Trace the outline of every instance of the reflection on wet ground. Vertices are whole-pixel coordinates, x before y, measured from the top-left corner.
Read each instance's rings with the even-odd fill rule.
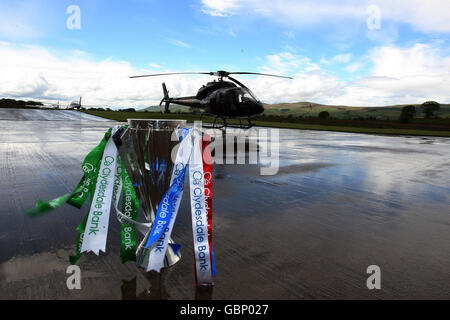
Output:
[[[99,121],[104,122],[109,120],[99,117],[85,113],[72,110],[52,110],[52,111],[40,109],[30,109],[0,108],[0,120],[21,121],[87,121]]]
[[[33,206],[38,197],[47,200],[71,191],[80,179],[82,158],[95,146],[111,123],[102,122],[0,121],[0,188],[2,196],[0,200],[0,299],[149,299],[153,298],[182,299],[302,299],[356,298],[361,299],[450,298],[450,138],[395,137],[297,130],[280,130],[280,170],[276,176],[261,176],[257,165],[215,165],[214,206],[214,247],[217,271],[214,292],[195,291],[189,201],[184,196],[173,235],[174,240],[183,245],[182,259],[162,281],[143,274],[131,263],[122,265],[120,261],[120,225],[112,218],[106,254],[83,256],[78,263],[82,272],[82,290],[68,290],[66,286],[68,259],[74,252],[76,228],[87,209],[79,210],[67,206],[36,219],[25,218],[23,211]],[[382,273],[382,290],[367,290],[368,265],[379,265]]]

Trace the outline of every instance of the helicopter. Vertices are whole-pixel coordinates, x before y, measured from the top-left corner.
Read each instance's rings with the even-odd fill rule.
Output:
[[[264,112],[264,107],[261,101],[255,96],[253,92],[238,80],[229,75],[240,74],[259,75],[291,79],[290,77],[261,73],[247,72],[229,72],[224,70],[215,72],[185,72],[165,73],[135,76],[129,78],[138,78],[158,76],[186,74],[200,74],[213,76],[217,76],[219,79],[208,83],[200,88],[195,96],[191,96],[174,98],[170,98],[166,85],[162,83],[163,92],[164,96],[160,103],[160,107],[164,102],[164,113],[169,113],[169,107],[171,103],[204,110],[202,115],[207,114],[215,116],[215,119],[212,128],[238,127],[227,123],[227,118],[234,118],[239,119],[239,124],[238,128],[251,128],[253,125],[250,118],[260,115]],[[245,118],[248,122],[248,126],[243,126],[241,120]],[[218,119],[222,119],[222,125],[217,124]],[[224,78],[231,80],[227,82]]]

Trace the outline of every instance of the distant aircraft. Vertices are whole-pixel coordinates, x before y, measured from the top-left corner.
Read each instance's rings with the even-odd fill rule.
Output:
[[[82,105],[81,104],[82,98],[80,95],[79,102],[73,101],[74,102],[70,103],[69,108],[77,109],[77,110],[81,109]]]
[[[70,109],[79,110],[83,108],[86,109],[95,108],[93,109],[103,108],[107,110],[108,106],[104,107],[101,105],[82,105],[82,99],[81,95],[78,101],[73,101],[69,104],[67,105],[61,105],[60,100],[56,103],[47,103],[43,104],[39,107],[46,109],[56,109],[54,110],[63,109]]]
[[[50,108],[51,107],[55,109],[59,109],[60,108],[60,104],[58,100],[57,104],[50,104]]]

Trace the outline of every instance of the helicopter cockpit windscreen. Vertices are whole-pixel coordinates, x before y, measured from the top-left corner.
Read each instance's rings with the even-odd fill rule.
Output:
[[[251,91],[250,89],[246,88],[241,88],[242,92],[243,93],[239,93],[238,98],[239,102],[243,102],[250,101],[258,102],[259,101],[256,97]]]

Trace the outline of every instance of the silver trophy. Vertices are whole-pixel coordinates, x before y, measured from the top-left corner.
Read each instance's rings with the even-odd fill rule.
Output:
[[[172,151],[178,141],[174,132],[177,128],[186,127],[186,120],[161,120],[139,119],[128,119],[128,128],[123,128],[116,133],[113,138],[123,163],[132,182],[145,218],[149,224],[153,224],[159,203],[170,186],[170,182],[174,165],[172,159]],[[149,256],[149,249],[144,248],[150,233],[149,229],[144,238],[137,247],[136,255],[137,259],[137,265],[142,268],[147,269]],[[165,268],[173,265],[180,260],[180,253],[169,245],[166,252],[166,259],[164,259],[164,269],[161,270],[161,274],[166,273]],[[169,239],[169,244],[173,244],[173,240]]]

